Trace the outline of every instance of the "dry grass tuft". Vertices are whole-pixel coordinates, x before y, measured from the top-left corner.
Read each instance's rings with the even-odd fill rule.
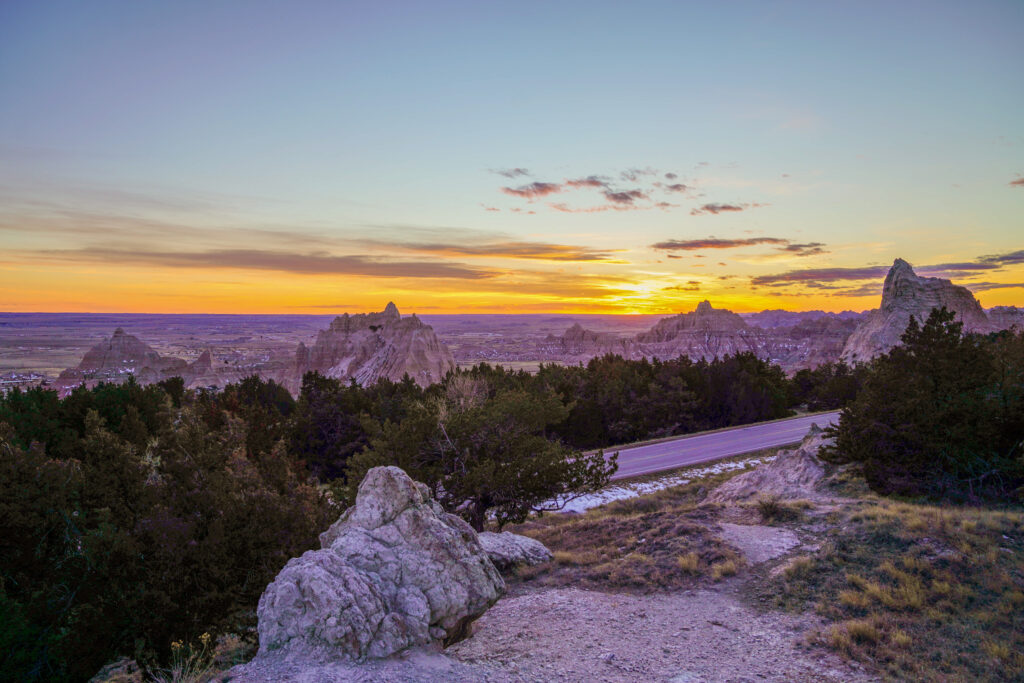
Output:
[[[677,564],[680,570],[691,575],[695,575],[700,573],[700,555],[697,553],[692,551],[677,557]]]
[[[816,636],[814,641],[851,658],[878,665],[887,677],[902,680],[1024,680],[1024,634],[1019,617],[1024,601],[1024,510],[1016,509],[995,510],[933,506],[873,499],[850,505],[832,520],[836,528],[810,565],[765,578],[753,590],[760,598],[787,609],[803,610],[810,606],[836,623]]]
[[[713,564],[711,567],[711,576],[716,581],[720,580],[723,578],[735,575],[739,569],[734,559],[729,559]]]
[[[706,570],[714,580],[737,572],[742,560],[738,554],[708,530],[707,521],[711,512],[695,507],[709,489],[735,474],[731,472],[651,494],[609,504],[580,515],[547,515],[510,528],[515,532],[536,538],[553,551],[555,562],[537,568],[516,571],[516,579],[548,586],[570,585],[605,590],[623,590],[645,592],[691,587],[702,579]]]
[[[756,507],[763,521],[767,523],[793,521],[799,520],[802,516],[804,511],[814,507],[810,501],[804,500],[783,501],[778,496],[771,495],[760,497],[756,503]]]

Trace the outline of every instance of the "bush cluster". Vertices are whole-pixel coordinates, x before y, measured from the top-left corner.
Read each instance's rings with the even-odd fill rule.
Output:
[[[864,384],[856,398],[841,414],[834,446],[823,451],[824,456],[834,461],[860,463],[869,486],[882,493],[972,502],[1022,498],[1024,482],[1024,333],[1006,331],[992,335],[964,334],[953,313],[943,308],[934,310],[922,326],[913,318],[902,337],[902,344],[865,367]]]

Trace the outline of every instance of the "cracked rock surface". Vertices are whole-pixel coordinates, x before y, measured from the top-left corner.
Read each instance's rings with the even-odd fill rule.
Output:
[[[492,561],[499,570],[505,571],[521,565],[532,566],[538,565],[552,560],[553,556],[550,550],[540,542],[529,537],[509,532],[481,532],[479,538],[482,546]]]
[[[505,590],[504,581],[480,545],[476,532],[459,517],[444,512],[423,484],[415,482],[398,467],[372,468],[359,487],[356,503],[321,537],[322,548],[291,559],[262,595],[258,607],[259,657],[234,674],[246,680],[258,680],[244,674],[258,671],[261,659],[274,658],[291,661],[358,661],[388,657],[411,647],[454,643],[467,635],[470,623],[484,613]]]

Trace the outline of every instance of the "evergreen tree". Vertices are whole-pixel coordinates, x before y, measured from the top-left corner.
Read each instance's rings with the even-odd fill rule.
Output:
[[[837,442],[823,454],[834,461],[862,463],[867,482],[876,490],[907,495],[926,495],[968,499],[1005,495],[1021,483],[1020,424],[1024,403],[1021,398],[1020,374],[1024,368],[1020,347],[1007,344],[1000,361],[990,341],[977,335],[964,335],[955,315],[944,308],[933,310],[923,326],[912,318],[902,338],[902,344],[873,362],[867,372],[863,389],[854,402],[842,412],[839,424],[833,430]]]

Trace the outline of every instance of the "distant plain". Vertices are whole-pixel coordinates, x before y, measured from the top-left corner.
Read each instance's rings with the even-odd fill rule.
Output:
[[[121,327],[162,354],[193,361],[208,347],[219,362],[245,364],[292,359],[299,342],[312,343],[318,331],[326,328],[335,315],[263,315],[84,313],[0,313],[0,374],[37,372],[52,380],[64,369],[77,365],[86,351]],[[646,330],[664,315],[454,314],[420,316],[451,349],[459,365],[466,366],[485,361],[533,371],[541,361],[551,361],[541,346],[548,334],[560,335],[575,323],[596,331],[630,335]]]

